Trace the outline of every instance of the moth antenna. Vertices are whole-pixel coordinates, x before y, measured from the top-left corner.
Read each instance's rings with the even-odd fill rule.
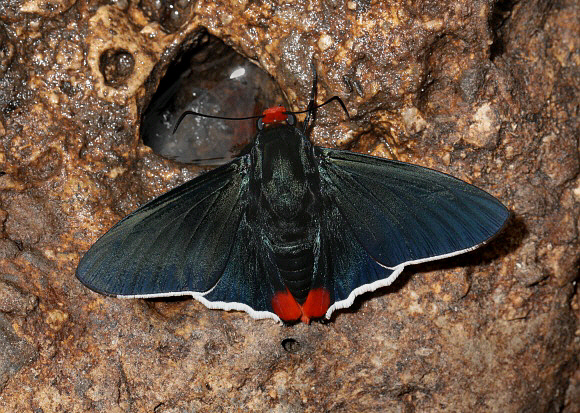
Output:
[[[318,108],[323,106],[333,101],[337,101],[341,106],[341,107],[349,119],[350,119],[350,116],[345,104],[339,96],[333,96],[322,104],[317,106],[319,107]]]
[[[212,115],[205,114],[198,112],[189,110],[183,112],[179,118],[175,125],[172,133],[174,134],[178,128],[180,124],[187,115],[193,115],[207,118],[227,120],[246,120],[262,118],[264,115],[257,115],[245,117],[228,117]]]
[[[318,106],[316,103],[317,93],[317,84],[318,82],[316,66],[314,60],[310,64],[313,76],[313,80],[309,103],[306,110],[294,112],[288,111],[284,112],[286,115],[306,113],[307,114],[303,124],[303,131],[306,135],[310,123],[315,121],[317,109],[333,101],[337,101],[341,106],[349,119],[350,117],[345,104],[339,96],[334,96]],[[189,110],[183,112],[180,116],[175,125],[172,133],[174,134],[183,120],[188,115],[192,115],[215,119],[230,120],[240,120],[259,119],[264,117],[264,114],[244,117],[228,117],[211,115]]]
[[[316,118],[316,113],[317,109],[336,100],[339,103],[349,119],[351,118],[345,104],[339,96],[334,96],[329,99],[323,103],[319,105],[316,104],[317,92],[317,83],[318,83],[316,66],[314,60],[310,65],[313,75],[313,82],[310,96],[309,103],[306,110],[302,111],[294,112],[285,112],[288,114],[294,114],[307,113],[306,117],[303,124],[303,133],[307,133],[310,121],[314,122]]]
[[[323,103],[315,106],[315,110],[326,105],[334,101],[336,101],[339,103],[349,119],[350,119],[350,116],[348,111],[344,103],[340,97],[338,96],[334,96],[329,99]],[[311,110],[309,109],[305,109],[307,110],[297,111],[289,111],[283,112],[286,114],[291,114],[295,115],[300,114],[307,113]]]
[[[307,113],[305,120],[303,124],[303,131],[306,135],[311,118],[313,123],[316,116],[316,110],[318,107],[316,106],[317,88],[317,73],[315,63],[313,60],[310,64],[313,76],[313,82],[310,97],[309,103],[306,111]]]

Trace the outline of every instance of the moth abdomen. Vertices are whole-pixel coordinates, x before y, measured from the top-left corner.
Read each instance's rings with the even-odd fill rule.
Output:
[[[293,296],[299,303],[303,303],[306,299],[309,291],[311,287],[314,264],[314,256],[311,247],[288,254],[275,254],[275,260],[283,282]]]

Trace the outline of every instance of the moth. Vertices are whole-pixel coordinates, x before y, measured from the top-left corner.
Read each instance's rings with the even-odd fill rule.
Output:
[[[308,121],[315,110],[314,91],[302,130],[296,126],[294,116],[281,107],[269,109],[261,115],[257,135],[246,153],[230,162],[181,185],[147,203],[123,219],[96,241],[79,263],[76,275],[83,284],[97,292],[118,297],[139,298],[190,296],[212,309],[245,311],[254,319],[268,318],[289,323],[330,317],[336,310],[349,307],[357,296],[391,284],[406,266],[455,256],[475,249],[487,242],[503,228],[510,214],[503,204],[485,191],[444,173],[416,165],[342,150],[314,146],[309,140]]]

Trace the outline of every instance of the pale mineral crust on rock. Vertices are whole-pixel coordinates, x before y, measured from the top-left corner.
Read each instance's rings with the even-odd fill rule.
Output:
[[[141,1],[7,0],[0,3],[0,403],[1,412],[113,412],[250,411],[311,412],[399,411],[580,412],[580,300],[577,289],[580,257],[579,91],[580,63],[579,9],[576,1],[481,2],[255,1]],[[319,72],[319,101],[338,94],[349,108],[350,120],[335,106],[320,111],[313,137],[315,144],[392,157],[445,171],[480,187],[502,200],[515,215],[503,233],[486,247],[457,258],[406,270],[393,286],[363,296],[347,311],[338,312],[329,323],[283,327],[269,320],[255,321],[244,313],[207,310],[195,300],[123,300],[98,295],[82,286],[73,275],[79,258],[104,231],[143,202],[203,172],[203,168],[181,165],[156,155],[139,141],[139,119],[165,70],[182,49],[199,41],[206,29],[267,70],[280,85],[293,109],[305,109],[311,80],[310,64],[314,59]]]

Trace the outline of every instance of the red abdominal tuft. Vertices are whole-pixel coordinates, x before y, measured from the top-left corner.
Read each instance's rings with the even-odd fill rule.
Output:
[[[287,322],[296,320],[301,317],[302,313],[301,307],[296,301],[290,292],[288,290],[284,291],[275,293],[272,299],[272,307],[274,311],[282,320]]]
[[[299,319],[303,322],[309,324],[311,320],[323,317],[330,306],[330,295],[329,291],[323,288],[317,288],[310,291],[304,304],[300,305],[291,294],[289,290],[275,293],[272,299],[272,307],[274,311],[283,321],[287,322],[294,321]]]
[[[330,305],[330,295],[329,291],[323,288],[317,288],[310,291],[308,295],[306,300],[302,306],[302,321],[308,323],[312,319],[320,318],[324,316]]]

